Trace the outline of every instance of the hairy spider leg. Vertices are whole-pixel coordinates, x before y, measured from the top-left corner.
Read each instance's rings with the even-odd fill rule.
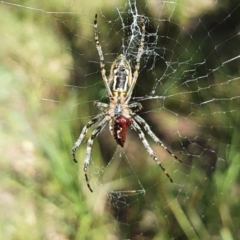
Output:
[[[102,111],[106,111],[106,107],[107,108],[110,106],[108,104],[100,102],[95,102],[94,105],[100,109]],[[112,119],[110,119],[109,122],[109,130],[112,136],[114,136],[112,124]],[[105,114],[107,115],[106,112]]]
[[[167,148],[164,144],[152,131],[149,126],[143,118],[142,118],[138,115],[134,115],[134,117],[133,117],[137,123],[141,124],[149,136],[159,145],[166,151],[174,158],[178,161],[182,163],[182,162],[171,150]]]
[[[99,114],[87,123],[82,130],[81,135],[80,133],[79,137],[75,143],[72,149],[72,154],[74,162],[78,163],[77,162],[75,155],[76,150],[78,149],[82,142],[82,141],[86,134],[89,128],[99,120],[104,117],[104,113],[101,113]]]
[[[94,26],[94,30],[95,42],[97,50],[100,60],[100,66],[102,77],[104,81],[106,89],[107,89],[108,97],[111,97],[112,95],[112,93],[109,85],[108,80],[106,75],[105,64],[103,53],[101,46],[99,42],[98,32],[97,23],[97,14],[95,14]]]
[[[137,102],[132,102],[134,103],[131,103],[127,106],[130,108],[137,108],[135,110],[131,110],[132,114],[131,115],[132,117],[136,115],[135,113],[136,113],[142,110],[143,108],[141,103]]]
[[[153,159],[159,166],[161,169],[171,182],[173,182],[172,178],[170,176],[156,156],[154,152],[147,141],[143,132],[137,123],[136,120],[133,119],[132,126],[134,130],[138,133],[139,137],[141,140],[144,146],[149,154]]]
[[[87,169],[90,161],[92,147],[94,139],[98,136],[106,125],[108,121],[106,117],[99,123],[99,124],[96,129],[92,132],[91,136],[88,140],[87,144],[87,148],[84,163],[84,169],[83,167],[86,182],[88,187],[91,192],[93,192],[93,191],[90,185],[87,173]]]

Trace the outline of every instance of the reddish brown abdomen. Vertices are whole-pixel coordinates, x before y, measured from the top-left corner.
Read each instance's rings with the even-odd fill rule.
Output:
[[[121,115],[115,120],[114,129],[114,137],[117,143],[118,144],[123,147],[126,139],[126,135],[127,127],[132,124],[132,119],[124,117]]]

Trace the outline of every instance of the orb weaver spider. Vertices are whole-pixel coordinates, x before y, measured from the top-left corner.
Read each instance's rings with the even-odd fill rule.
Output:
[[[109,129],[119,146],[124,147],[126,136],[127,127],[130,127],[137,132],[144,146],[149,154],[162,170],[172,183],[172,179],[156,156],[145,137],[143,132],[139,125],[141,125],[150,137],[173,157],[180,162],[182,161],[165,146],[161,140],[152,132],[148,124],[139,115],[135,114],[142,109],[142,105],[140,103],[136,102],[129,103],[134,88],[139,75],[140,61],[144,50],[145,34],[145,19],[141,17],[141,38],[136,59],[136,63],[133,74],[132,73],[131,67],[125,55],[121,54],[117,57],[111,66],[109,77],[106,76],[104,57],[101,46],[99,42],[97,23],[97,15],[96,13],[94,23],[94,34],[96,47],[100,60],[100,66],[102,78],[106,88],[109,101],[109,104],[99,102],[95,102],[94,105],[102,111],[84,126],[80,135],[72,149],[73,160],[77,162],[75,155],[76,151],[81,144],[89,128],[96,123],[99,122],[99,123],[88,139],[83,171],[85,175],[86,183],[90,191],[93,192],[88,179],[87,171],[90,160],[92,147],[94,139],[98,136],[107,124],[109,125]]]

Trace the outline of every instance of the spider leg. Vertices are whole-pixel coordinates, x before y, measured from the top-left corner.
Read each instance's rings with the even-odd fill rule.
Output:
[[[110,107],[108,106],[110,105],[105,103],[99,102],[95,102],[94,105],[100,109],[100,110],[104,112],[105,111],[106,113],[106,108]],[[114,136],[112,123],[112,119],[110,119],[109,122],[109,130],[112,135],[113,136]]]
[[[174,158],[177,160],[182,163],[182,162],[171,150],[167,148],[164,144],[151,130],[149,126],[144,119],[142,119],[139,115],[135,115],[134,118],[137,122],[137,123],[141,124],[149,136],[158,144]]]
[[[99,42],[98,32],[97,23],[97,14],[95,14],[94,25],[94,32],[95,42],[98,53],[100,60],[100,67],[103,80],[104,80],[105,86],[107,90],[108,96],[112,96],[112,93],[109,86],[107,77],[106,76],[105,63],[103,53],[101,46]]]
[[[137,108],[133,111],[131,112],[136,113],[142,110],[143,108],[141,103],[137,102],[134,102],[128,105],[129,108]]]
[[[95,103],[94,101],[94,106],[98,107],[101,111],[104,111],[108,106],[109,108],[109,104],[104,103],[96,101]]]
[[[134,71],[131,85],[127,93],[126,98],[126,103],[128,103],[130,101],[132,93],[136,83],[139,73],[140,63],[141,57],[143,53],[145,38],[145,20],[142,16],[141,21],[142,34],[141,38],[140,43],[138,50],[138,53],[136,59],[135,71]]]
[[[109,121],[109,130],[112,136],[114,136],[113,126],[112,125],[113,121],[111,118]]]
[[[92,147],[94,139],[96,138],[103,129],[108,121],[105,117],[99,124],[96,129],[92,132],[91,136],[88,141],[87,144],[87,148],[84,163],[84,169],[83,167],[86,182],[88,187],[91,192],[93,192],[93,191],[89,183],[88,175],[87,174],[87,170],[89,163],[90,160]]]
[[[77,162],[75,155],[76,150],[78,149],[89,128],[94,124],[101,118],[104,116],[104,113],[101,113],[99,114],[87,123],[82,130],[81,135],[80,133],[79,137],[75,143],[72,149],[72,155],[74,162],[78,163]]]
[[[138,133],[139,137],[141,140],[144,146],[148,152],[149,154],[153,159],[159,166],[164,173],[169,179],[172,183],[173,182],[172,178],[170,176],[156,156],[146,139],[144,134],[140,127],[136,121],[136,120],[133,119],[132,125],[131,125],[136,132]]]

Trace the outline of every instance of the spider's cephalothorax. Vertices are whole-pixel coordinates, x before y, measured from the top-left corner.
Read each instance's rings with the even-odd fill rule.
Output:
[[[94,140],[108,123],[109,129],[118,144],[123,147],[125,142],[127,127],[129,126],[137,132],[144,146],[152,158],[157,163],[168,178],[172,181],[170,176],[157,158],[155,154],[147,141],[143,132],[139,125],[141,125],[150,137],[176,159],[181,162],[181,160],[168,149],[162,142],[151,130],[148,124],[139,115],[135,114],[142,109],[142,105],[137,102],[129,103],[134,88],[138,77],[140,65],[140,60],[144,50],[145,32],[145,20],[143,16],[141,19],[141,38],[136,59],[136,63],[133,74],[129,62],[123,54],[119,55],[112,64],[109,77],[106,76],[104,57],[99,41],[97,27],[97,15],[96,13],[94,23],[94,33],[96,46],[100,60],[100,65],[102,77],[106,88],[109,100],[109,104],[99,102],[95,102],[95,105],[102,111],[98,115],[88,122],[84,127],[79,137],[75,143],[72,149],[73,160],[76,162],[75,152],[81,144],[89,128],[98,121],[99,123],[88,140],[84,164],[84,169],[85,177],[89,190],[92,192],[89,182],[87,173],[87,169],[90,161],[92,145]]]

